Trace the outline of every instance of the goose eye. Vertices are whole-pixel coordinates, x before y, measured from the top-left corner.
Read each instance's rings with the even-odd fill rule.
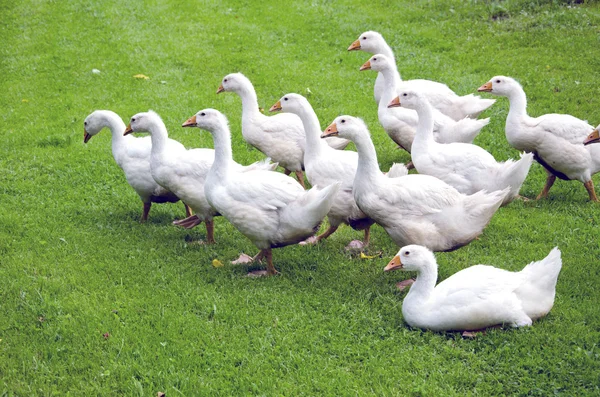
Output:
[[[365,36],[364,35],[362,39],[365,40],[368,38]]]
[[[345,123],[346,121],[347,120],[343,119],[342,118],[341,123]]]
[[[405,251],[404,255],[405,253],[405,256],[409,256],[410,255],[410,251]]]
[[[203,111],[201,114],[201,116],[205,116],[206,115]]]
[[[288,101],[288,100],[287,96],[285,99],[284,97],[284,101]]]
[[[377,61],[377,58],[373,58],[373,61]]]
[[[133,118],[132,117],[131,122],[135,122],[136,120],[137,119]]]
[[[406,97],[409,95],[406,93],[404,93],[403,96]]]
[[[227,82],[228,80],[229,79],[224,79],[223,82]]]
[[[501,83],[501,80],[497,79],[499,80],[496,80],[496,83]]]
[[[88,126],[86,125],[88,124],[86,120],[84,123],[84,126]]]

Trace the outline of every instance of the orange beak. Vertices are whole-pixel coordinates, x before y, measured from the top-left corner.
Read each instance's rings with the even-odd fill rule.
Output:
[[[125,136],[133,132],[132,128],[131,127],[129,123],[126,127],[126,128],[123,135]]]
[[[269,112],[280,111],[282,109],[280,101],[277,101],[269,110]]]
[[[397,255],[393,257],[393,258],[384,269],[385,272],[388,272],[394,270],[401,269],[404,267],[403,266],[398,255]]]
[[[357,39],[349,46],[347,50],[350,51],[356,50],[360,50],[361,49],[360,40]]]
[[[193,127],[197,126],[196,115],[193,116],[187,120],[182,125],[182,127]]]
[[[321,136],[321,138],[325,138],[330,136],[334,136],[338,135],[337,124],[334,122],[328,126]]]
[[[399,97],[397,96],[389,103],[387,107],[389,108],[396,107],[400,107],[401,105]]]
[[[600,133],[597,127],[584,141],[584,145],[593,144],[591,143],[596,143],[600,142]]]
[[[91,139],[92,135],[88,134],[84,127],[84,143],[86,143]]]
[[[480,92],[491,92],[492,90],[492,83],[490,82],[488,82],[486,83],[480,87],[479,87],[477,91]]]
[[[220,84],[216,92],[216,94],[218,94],[224,91],[224,88],[222,84]]]
[[[370,61],[365,62],[362,66],[361,66],[359,70],[362,71],[367,70],[371,70],[371,66]]]

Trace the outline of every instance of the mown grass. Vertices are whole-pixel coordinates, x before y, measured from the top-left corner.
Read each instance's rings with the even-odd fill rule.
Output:
[[[599,243],[600,206],[589,202],[580,182],[557,182],[548,200],[513,203],[499,211],[480,239],[457,251],[438,255],[441,280],[472,264],[485,263],[513,270],[545,256],[555,244],[562,249],[564,266],[559,279],[555,306],[549,316],[528,329],[491,331],[475,340],[463,340],[459,335],[414,331],[404,324],[400,313],[403,294],[393,287],[405,274],[383,274],[382,268],[397,249],[380,227],[374,229],[370,252],[383,251],[382,257],[363,261],[345,254],[344,245],[359,234],[346,227],[318,247],[287,247],[274,254],[282,276],[257,280],[244,277],[245,269],[229,265],[214,269],[210,263],[215,257],[226,263],[242,251],[253,253],[255,248],[223,219],[216,220],[217,246],[200,246],[192,243],[205,235],[202,227],[187,232],[169,225],[174,218],[183,216],[182,205],[154,205],[148,224],[138,224],[142,205],[112,160],[108,131],[82,144],[82,120],[94,109],[112,109],[125,118],[150,108],[162,115],[173,137],[192,147],[212,145],[209,134],[178,127],[185,119],[206,106],[222,110],[231,120],[235,158],[246,163],[263,158],[259,152],[248,147],[240,138],[240,100],[233,94],[214,95],[222,76],[241,70],[255,83],[261,107],[268,108],[287,91],[308,95],[324,126],[340,113],[362,116],[370,126],[383,169],[408,157],[396,149],[379,126],[372,96],[373,72],[357,72],[369,55],[344,50],[363,30],[379,30],[394,48],[403,78],[429,78],[445,82],[459,93],[470,93],[496,73],[520,79],[530,99],[530,115],[561,111],[599,123],[600,48],[598,44],[599,9],[595,2],[574,6],[551,2],[461,2],[321,1],[280,3],[208,2],[29,1],[0,3],[0,118],[0,349],[0,395],[184,394],[191,395],[598,395],[600,380]],[[501,98],[487,114],[493,121],[476,141],[501,160],[519,155],[507,145],[503,132],[508,103]],[[533,198],[543,186],[545,172],[534,164],[521,193]],[[135,80],[133,74],[149,75],[150,80]],[[501,5],[507,12],[499,18],[496,11]]]

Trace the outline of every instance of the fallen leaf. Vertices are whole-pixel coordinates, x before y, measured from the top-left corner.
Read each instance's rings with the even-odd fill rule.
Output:
[[[28,103],[30,101],[26,99],[22,99],[23,104],[24,103]]]
[[[143,74],[137,74],[133,76],[134,78],[138,79],[142,79],[146,80],[150,79],[149,77]]]
[[[360,259],[371,259],[376,258],[381,256],[382,252],[379,252],[374,255],[367,255],[363,252],[361,252],[360,255]]]
[[[93,70],[92,68],[92,73],[95,74],[99,74],[102,72],[99,70],[94,68]]]
[[[213,259],[212,264],[212,266],[216,268],[222,267],[225,265],[222,262],[217,259]]]
[[[106,333],[103,334],[103,336],[105,340],[109,339],[110,335],[107,331]]]

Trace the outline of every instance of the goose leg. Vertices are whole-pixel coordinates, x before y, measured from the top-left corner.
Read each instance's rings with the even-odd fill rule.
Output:
[[[185,203],[183,203],[185,208],[186,216],[186,218],[188,218],[193,215],[193,213],[191,207],[190,207]]]
[[[200,224],[202,221],[197,215],[193,215],[189,217],[181,220],[173,221],[173,225],[179,226],[188,229],[190,229]]]
[[[275,269],[275,268],[273,264],[272,257],[272,251],[270,248],[266,250],[263,250],[267,261],[267,275],[275,275],[280,273]]]
[[[550,189],[553,185],[556,179],[556,176],[552,174],[549,174],[547,178],[546,183],[543,189],[537,197],[537,200],[548,197],[548,194]]]
[[[140,222],[143,223],[147,221],[149,212],[152,204],[151,202],[146,203],[145,201],[143,204],[143,213]]]
[[[291,173],[291,171],[287,169],[284,168],[284,174],[286,175],[290,175]]]
[[[370,240],[370,226],[364,230],[364,239],[363,241],[365,246],[367,246],[369,244]]]
[[[208,220],[205,222],[205,226],[207,231],[207,236],[206,243],[209,244],[213,244],[215,243],[214,234],[214,220],[210,219],[212,220]]]
[[[596,195],[593,183],[593,182],[590,178],[590,180],[584,183],[584,185],[587,190],[591,201],[597,202],[599,201]]]
[[[295,174],[298,180],[298,181],[305,190],[306,188],[306,187],[304,183],[304,176],[302,171],[295,171]]]

